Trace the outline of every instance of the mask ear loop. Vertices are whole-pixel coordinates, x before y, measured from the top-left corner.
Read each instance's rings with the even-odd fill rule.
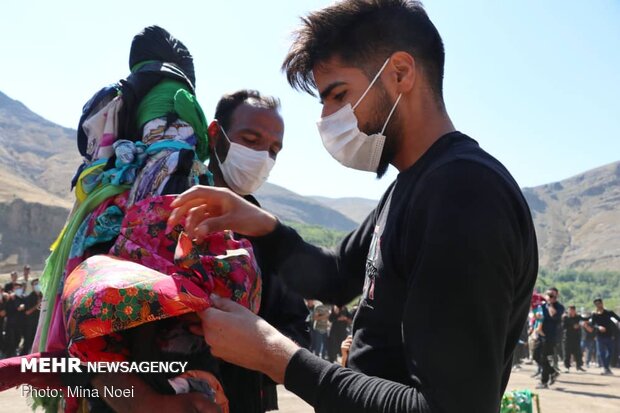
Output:
[[[387,65],[390,59],[390,57],[388,57],[381,68],[380,69],[371,82],[368,87],[353,107],[352,109],[355,110],[356,108],[362,100],[367,94],[368,93]]]
[[[398,97],[393,107],[390,112],[386,121],[381,131],[381,135],[383,135],[386,128],[402,96],[402,92]]]
[[[232,145],[232,141],[229,138],[221,125],[218,120],[218,122],[217,123],[219,128],[228,142],[229,142],[229,145]],[[214,147],[214,148],[213,152],[220,166],[221,166],[223,162],[220,159],[217,153],[217,148]]]

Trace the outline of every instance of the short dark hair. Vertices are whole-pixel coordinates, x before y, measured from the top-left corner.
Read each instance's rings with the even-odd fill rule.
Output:
[[[567,308],[572,309],[576,309],[576,306],[575,305],[571,305]]]
[[[594,299],[593,302],[593,303],[600,302],[602,303],[603,302],[602,298],[598,297]]]
[[[358,66],[370,77],[374,76],[385,59],[397,51],[403,51],[412,55],[425,74],[433,91],[440,101],[443,101],[443,82],[445,53],[442,39],[420,2],[411,0],[346,0],[312,13],[302,20],[302,25],[294,33],[294,41],[281,67],[286,73],[288,81],[295,89],[306,91],[313,96],[316,85],[312,72],[315,65],[337,56],[347,63]]]
[[[220,124],[224,130],[228,130],[233,112],[239,105],[246,103],[256,107],[278,110],[280,109],[280,101],[278,98],[271,96],[265,96],[256,90],[249,90],[245,89],[233,93],[224,95],[217,104],[214,117]]]

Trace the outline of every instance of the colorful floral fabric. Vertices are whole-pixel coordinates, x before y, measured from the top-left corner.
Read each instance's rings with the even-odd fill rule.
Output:
[[[85,260],[66,278],[62,295],[62,300],[70,352],[84,360],[117,360],[126,358],[126,352],[113,336],[101,338],[145,323],[203,310],[209,306],[209,294],[213,292],[242,304],[254,312],[259,312],[261,280],[251,245],[246,239],[236,239],[229,230],[213,234],[200,245],[193,243],[179,226],[166,232],[167,220],[172,210],[170,206],[174,196],[161,196],[139,202],[127,210],[119,235],[109,255],[96,255]]]

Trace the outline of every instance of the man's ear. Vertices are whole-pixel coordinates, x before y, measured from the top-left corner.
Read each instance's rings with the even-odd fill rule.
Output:
[[[394,74],[397,86],[397,91],[400,93],[407,93],[411,91],[415,83],[418,76],[416,63],[414,57],[408,53],[400,51],[402,52],[396,52],[392,55],[391,64],[395,70]]]
[[[212,150],[213,149],[218,141],[220,136],[220,128],[217,120],[213,120],[209,125],[207,130],[209,138],[209,146]]]

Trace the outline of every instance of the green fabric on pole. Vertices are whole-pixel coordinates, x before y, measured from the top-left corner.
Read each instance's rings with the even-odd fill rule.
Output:
[[[46,265],[40,278],[40,283],[43,295],[47,302],[47,309],[41,330],[39,349],[41,351],[45,351],[47,342],[48,333],[58,294],[59,287],[69,255],[75,234],[85,218],[92,211],[104,201],[109,198],[122,193],[131,187],[124,184],[120,186],[106,185],[94,190],[77,208],[68,222],[57,247],[54,249],[46,261]]]
[[[204,162],[208,159],[209,154],[207,128],[208,126],[204,113],[196,98],[184,83],[173,80],[165,79],[152,88],[149,92],[142,100],[138,106],[137,113],[137,125],[140,130],[147,122],[157,118],[165,117],[170,113],[177,113],[180,119],[184,120],[192,126],[197,140],[196,147],[196,153],[199,159]]]
[[[192,127],[197,138],[196,153],[199,159],[204,162],[208,159],[209,155],[207,128],[207,122],[203,111],[201,107],[194,96],[185,89],[180,89],[175,93],[174,100],[174,108],[179,117],[189,123]]]
[[[157,118],[164,117],[169,113],[174,112],[174,97],[178,90],[188,88],[185,84],[176,80],[164,79],[152,88],[144,97],[138,106],[137,113],[137,127],[141,128],[149,121]]]

